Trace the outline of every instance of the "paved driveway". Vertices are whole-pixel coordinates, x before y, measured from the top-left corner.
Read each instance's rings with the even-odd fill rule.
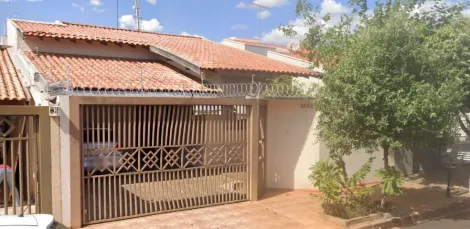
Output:
[[[198,209],[150,216],[112,222],[102,224],[90,225],[85,229],[100,228],[110,228],[114,229],[129,228],[157,228],[161,229],[178,228],[218,228],[223,229],[264,228],[275,229],[280,228],[299,229],[336,229],[336,226],[324,220],[319,214],[321,208],[319,200],[311,197],[309,192],[303,191],[297,191],[291,192],[276,190],[278,191],[269,191],[261,201],[253,202],[246,202]]]

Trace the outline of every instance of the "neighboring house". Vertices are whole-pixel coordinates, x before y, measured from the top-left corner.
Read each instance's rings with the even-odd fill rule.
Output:
[[[42,208],[39,201],[44,196],[45,201],[50,200],[50,185],[44,185],[49,188],[43,189],[44,186],[37,186],[37,182],[42,173],[49,180],[44,183],[50,183],[50,171],[45,171],[37,167],[38,163],[45,162],[41,160],[51,161],[48,155],[48,149],[50,138],[47,133],[43,135],[47,123],[43,122],[39,122],[39,114],[43,119],[48,110],[43,108],[35,107],[30,95],[27,89],[24,85],[20,73],[12,61],[11,55],[8,50],[9,46],[0,45],[0,215],[9,214],[18,214],[24,211],[27,213],[36,213],[43,210],[48,211],[47,207]],[[37,142],[44,141],[43,136],[47,136],[46,142],[42,146],[38,146]],[[43,149],[46,153],[39,154]],[[37,193],[40,189],[41,194]],[[43,165],[47,167],[47,163]]]
[[[269,44],[260,42],[256,39],[242,38],[231,37],[231,38],[224,39],[221,43],[222,44],[239,49],[265,56],[272,59],[295,66],[304,68],[308,68],[312,67],[312,62],[309,61],[308,58],[302,56],[295,52],[290,50],[287,46],[283,45]],[[319,72],[323,72],[322,68],[314,68],[313,71]]]
[[[20,75],[12,62],[9,54],[7,50],[7,46],[0,45],[0,105],[27,105],[30,101],[30,96],[27,90],[24,87]]]

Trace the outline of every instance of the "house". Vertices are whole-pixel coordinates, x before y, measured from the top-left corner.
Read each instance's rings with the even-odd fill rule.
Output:
[[[309,68],[312,66],[312,62],[306,57],[302,56],[294,51],[289,50],[288,46],[280,45],[263,43],[256,39],[232,37],[222,40],[221,44],[222,44],[239,49],[265,56],[272,59],[295,66],[305,68]],[[320,68],[314,68],[313,71],[322,72],[324,71]]]
[[[317,113],[305,97],[299,97],[289,89],[290,85],[272,85],[270,81],[284,75],[308,79],[320,77],[318,72],[196,37],[146,32],[57,21],[53,23],[18,20],[8,20],[6,41],[9,46],[8,52],[22,82],[31,95],[34,107],[47,109],[48,124],[39,126],[39,131],[47,129],[40,137],[48,136],[49,151],[41,149],[40,153],[50,152],[39,166],[52,179],[42,178],[39,183],[41,188],[50,187],[41,198],[40,212],[52,213],[57,221],[74,229],[85,225],[153,214],[259,199],[267,188],[313,189],[308,179],[308,168],[318,160],[328,156],[328,148],[315,137]],[[351,169],[361,165],[364,157],[355,156]]]
[[[0,105],[27,105],[30,101],[30,96],[28,92],[24,87],[21,79],[17,71],[12,62],[9,54],[7,50],[7,46],[0,46]]]
[[[314,65],[307,57],[302,56],[298,53],[289,49],[286,45],[282,45],[272,44],[263,43],[256,39],[231,37],[226,39],[222,40],[221,44],[225,45],[242,50],[254,53],[265,56],[271,59],[294,66],[309,69]],[[322,82],[318,77],[297,77],[295,81],[303,85],[308,84],[318,84]],[[323,73],[323,69],[320,67],[316,67],[311,70],[315,72]]]

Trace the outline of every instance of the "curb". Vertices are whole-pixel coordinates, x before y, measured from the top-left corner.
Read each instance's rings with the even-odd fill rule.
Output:
[[[456,212],[470,208],[470,199],[466,199],[458,202],[451,203],[445,206],[438,207],[434,209],[424,210],[425,211],[414,212],[410,214],[399,217],[394,217],[386,219],[381,219],[361,224],[362,225],[356,225],[350,228],[357,229],[388,229],[396,227],[414,225],[421,221],[436,218],[451,213]]]

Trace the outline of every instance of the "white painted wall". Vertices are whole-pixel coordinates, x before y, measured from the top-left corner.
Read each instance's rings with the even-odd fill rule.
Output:
[[[359,170],[367,161],[371,157],[375,157],[374,162],[373,160],[371,171],[365,178],[364,183],[372,183],[381,180],[375,176],[376,170],[383,168],[383,154],[382,149],[380,149],[371,154],[369,154],[364,150],[355,151],[350,155],[344,158],[346,165],[346,170],[349,176],[350,176]],[[388,157],[390,166],[394,166],[395,165],[394,161],[394,157],[392,155]]]
[[[221,44],[225,45],[241,50],[245,50],[245,44],[238,42],[228,39],[224,39],[221,43]]]
[[[319,114],[308,101],[288,100],[268,100],[267,121],[267,131],[266,142],[267,146],[266,157],[266,182],[267,188],[298,189],[315,189],[308,179],[310,172],[309,168],[321,159],[325,159],[329,157],[329,151],[324,142],[319,142],[316,137],[317,131],[316,127]],[[365,150],[359,150],[344,158],[346,165],[347,174],[352,175],[365,164],[370,157],[375,157],[371,171],[362,182],[367,183],[375,182],[379,180],[375,175],[376,170],[382,168],[383,162],[381,149],[371,154],[366,153]],[[391,167],[395,164],[393,160],[394,156],[390,155],[389,160]]]
[[[245,50],[250,52],[265,56],[267,56],[267,53],[271,50],[276,50],[275,48],[263,47],[251,45],[245,45]]]
[[[297,58],[281,54],[276,52],[268,51],[267,53],[267,57],[284,63],[299,67],[305,68],[309,68],[311,65],[311,63],[307,61]],[[321,67],[319,68],[314,68],[313,71],[320,72],[324,73],[324,71]]]
[[[313,189],[313,187],[308,179],[309,167],[317,162],[320,158],[320,145],[316,140],[315,131],[317,111],[309,106],[307,101],[300,101],[292,100],[288,101],[278,100],[270,100],[268,103],[267,118],[267,137],[266,142],[267,146],[266,167],[267,165],[266,176],[267,188],[298,189]],[[301,108],[306,105],[307,108]]]

